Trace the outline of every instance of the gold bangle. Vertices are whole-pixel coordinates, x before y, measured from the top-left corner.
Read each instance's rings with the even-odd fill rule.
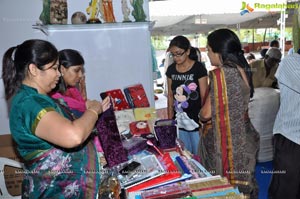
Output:
[[[93,112],[96,116],[98,119],[99,114],[93,109],[91,109],[91,108],[86,110]]]

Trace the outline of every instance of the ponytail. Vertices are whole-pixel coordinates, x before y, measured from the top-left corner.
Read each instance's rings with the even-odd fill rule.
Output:
[[[2,78],[4,83],[5,91],[5,97],[8,101],[16,92],[20,87],[23,81],[28,75],[28,66],[31,64],[35,64],[38,69],[43,70],[46,64],[54,62],[58,59],[58,52],[55,46],[51,43],[47,41],[43,40],[35,39],[27,40],[18,46],[9,48],[5,53],[3,57],[2,64]]]
[[[17,71],[15,65],[14,58],[15,60],[15,54],[17,50],[17,47],[10,47],[5,53],[3,57],[2,64],[2,77],[4,85],[5,91],[5,99],[7,100],[11,98],[9,97],[12,97],[21,84],[21,80],[17,78]]]
[[[191,47],[190,50],[189,58],[192,60],[196,61],[200,60],[199,59],[196,48],[195,47]]]

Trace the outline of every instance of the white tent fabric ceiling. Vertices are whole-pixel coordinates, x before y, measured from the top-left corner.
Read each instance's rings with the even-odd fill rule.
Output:
[[[168,0],[164,1],[150,1],[149,4],[150,20],[154,22],[154,26],[152,28],[152,35],[170,35],[189,34],[206,33],[217,28],[225,27],[232,28],[237,28],[237,24],[241,28],[278,28],[280,27],[277,22],[280,18],[280,13],[277,11],[269,12],[265,10],[256,10],[253,12],[242,15],[240,14],[242,2],[242,0],[232,0],[228,1],[212,0],[204,2],[200,0]],[[291,26],[292,24],[291,15],[286,20],[286,26]],[[276,3],[276,1],[272,0],[272,3]]]

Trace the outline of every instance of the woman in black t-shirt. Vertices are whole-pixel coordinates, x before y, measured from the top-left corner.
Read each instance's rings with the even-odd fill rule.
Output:
[[[205,67],[196,59],[194,59],[196,51],[191,46],[189,40],[183,36],[177,36],[170,42],[169,49],[174,61],[174,63],[169,66],[166,73],[168,86],[168,119],[176,119],[179,129],[179,137],[184,144],[186,149],[190,151],[192,154],[196,154],[198,150],[199,136],[199,121],[198,114],[201,108],[202,100],[203,99],[208,86],[207,71]]]

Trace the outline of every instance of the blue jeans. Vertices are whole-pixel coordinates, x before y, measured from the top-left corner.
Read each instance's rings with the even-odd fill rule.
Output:
[[[199,132],[200,131],[196,131],[188,132],[183,130],[179,130],[179,139],[184,143],[185,149],[189,150],[192,154],[198,154],[198,147],[200,139]]]

